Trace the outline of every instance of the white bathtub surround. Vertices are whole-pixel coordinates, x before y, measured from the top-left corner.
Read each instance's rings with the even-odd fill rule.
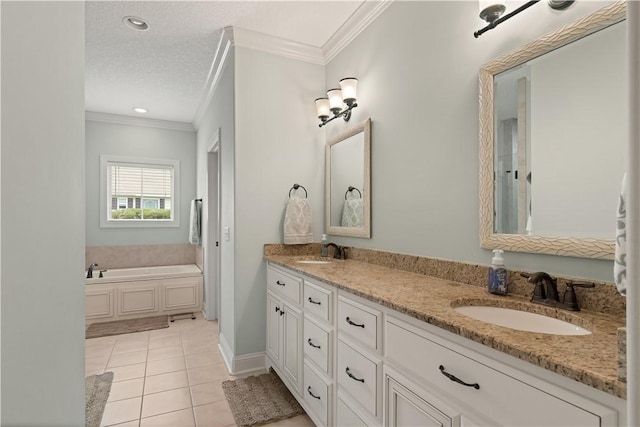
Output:
[[[90,246],[86,247],[85,256],[86,256],[85,269],[92,263],[97,262],[101,269],[113,269],[156,266],[175,265],[196,264],[196,252],[195,247],[187,243],[182,244],[133,245],[119,246]]]
[[[196,313],[202,311],[203,289],[203,278],[201,270],[194,264],[180,265],[117,269],[107,270],[101,279],[96,271],[93,279],[85,279],[85,316],[87,325],[96,322],[136,318],[168,314]]]

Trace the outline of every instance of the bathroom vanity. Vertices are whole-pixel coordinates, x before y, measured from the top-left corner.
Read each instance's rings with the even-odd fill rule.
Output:
[[[616,365],[617,356],[616,331],[624,322],[614,316],[584,311],[577,314],[551,313],[589,329],[592,334],[579,336],[552,335],[516,330],[474,320],[454,310],[457,305],[516,305],[522,309],[532,309],[526,299],[517,296],[493,297],[483,288],[359,261],[328,259],[329,263],[317,263],[317,258],[306,256],[267,255],[267,349],[266,366],[274,369],[317,425],[383,425],[388,426],[419,425],[466,426],[470,425],[603,426],[626,425],[626,385],[617,380]]]

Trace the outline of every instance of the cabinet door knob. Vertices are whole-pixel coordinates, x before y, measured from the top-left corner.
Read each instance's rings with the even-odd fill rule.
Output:
[[[355,377],[350,371],[349,367],[346,367],[346,374],[352,379],[359,382],[364,383],[365,381],[364,379]]]
[[[363,324],[359,324],[354,322],[347,316],[345,320],[346,320],[347,323],[353,326],[358,327],[365,328],[365,325]]]
[[[439,368],[442,374],[449,378],[452,381],[456,382],[465,386],[472,387],[476,389],[479,389],[480,387],[478,383],[472,383],[474,384],[464,382],[455,376],[445,371],[445,370],[444,366],[440,365]]]

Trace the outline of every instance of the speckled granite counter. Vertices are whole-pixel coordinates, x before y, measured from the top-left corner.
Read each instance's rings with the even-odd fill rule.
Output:
[[[298,260],[317,258],[309,255],[283,255],[272,252],[265,252],[265,259],[276,265],[282,266],[431,324],[546,369],[621,398],[626,398],[626,384],[618,380],[618,352],[617,329],[624,326],[624,317],[587,311],[573,313],[533,304],[522,296],[512,295],[505,297],[490,295],[484,288],[355,260],[334,260],[329,264],[300,264]],[[519,331],[478,321],[457,312],[452,307],[472,304],[491,305],[523,309],[556,317],[587,328],[592,331],[592,335],[574,336],[561,336]]]

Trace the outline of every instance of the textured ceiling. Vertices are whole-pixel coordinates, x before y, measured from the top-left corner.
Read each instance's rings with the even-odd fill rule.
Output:
[[[86,66],[85,71],[85,110],[96,112],[136,116],[132,109],[139,106],[150,110],[143,117],[191,123],[204,96],[206,80],[224,27],[234,26],[321,48],[349,17],[364,1],[263,1],[88,1],[85,5]],[[134,31],[123,24],[122,19],[126,16],[135,16],[145,19],[149,26],[148,31]]]

